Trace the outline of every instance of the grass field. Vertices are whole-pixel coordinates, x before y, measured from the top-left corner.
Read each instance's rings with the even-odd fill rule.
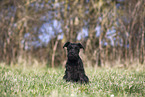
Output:
[[[82,85],[78,83],[65,82],[62,78],[64,74],[64,68],[54,68],[56,69],[50,68],[32,68],[12,67],[4,66],[0,65],[0,93],[1,97],[5,97],[6,96],[11,97],[16,96],[21,97],[19,96],[26,97],[30,97],[37,96],[42,97],[40,96],[51,97],[71,97],[69,96],[80,97],[109,97],[141,97],[145,96],[145,72],[144,67],[138,67],[134,69],[127,69],[107,68],[85,68],[87,74],[90,80],[90,83],[85,85],[84,84]]]

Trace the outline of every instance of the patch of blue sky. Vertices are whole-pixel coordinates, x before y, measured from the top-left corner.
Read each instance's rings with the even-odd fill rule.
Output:
[[[115,46],[114,45],[114,37],[116,34],[116,32],[115,27],[113,27],[107,31],[106,34],[107,37],[105,38],[107,38],[111,41],[111,45]],[[100,35],[101,32],[102,34],[101,30],[101,26],[97,26],[95,29],[96,31],[96,36],[99,37]],[[109,44],[105,41],[106,42],[100,42],[105,44],[103,45],[107,45]]]
[[[63,39],[63,35],[65,34],[62,33],[60,34],[59,34],[57,38],[58,40],[62,40]]]
[[[47,23],[43,24],[41,28],[40,27],[40,32],[39,39],[43,42],[47,43],[52,39],[50,38],[56,37],[54,36],[62,32],[61,25],[59,21],[55,20],[54,19],[51,23]],[[63,37],[62,33],[59,37],[59,39],[62,39]]]
[[[106,34],[108,39],[110,39],[112,47],[113,46],[115,45],[114,42],[114,38],[115,40],[114,35],[115,37],[116,33],[115,27],[112,27],[112,28],[108,30]]]
[[[82,28],[82,29],[79,33],[77,37],[77,40],[82,40],[80,39],[88,36],[88,29],[86,28]],[[101,26],[97,26],[95,29],[96,33],[96,36],[99,37],[100,35],[101,30]]]
[[[96,32],[96,36],[99,37],[101,32],[101,26],[98,26],[95,28]]]
[[[80,39],[84,38],[88,36],[88,29],[86,28],[82,28],[82,30],[78,33],[77,40],[82,40]]]

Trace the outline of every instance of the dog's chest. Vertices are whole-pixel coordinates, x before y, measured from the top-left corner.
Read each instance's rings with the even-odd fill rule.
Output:
[[[71,72],[76,73],[78,72],[78,66],[71,66]]]
[[[69,65],[68,68],[69,66],[68,71],[70,71],[71,74],[74,75],[78,74],[79,70],[79,66],[77,65]]]
[[[72,66],[70,70],[71,76],[71,77],[73,80],[77,80],[79,77],[79,73],[78,66]]]

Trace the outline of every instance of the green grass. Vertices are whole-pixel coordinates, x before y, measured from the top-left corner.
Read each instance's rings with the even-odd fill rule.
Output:
[[[91,68],[85,68],[87,74],[90,80],[90,83],[85,85],[84,84],[82,85],[77,83],[65,82],[62,78],[64,74],[64,68],[54,68],[56,69],[48,68],[32,68],[12,67],[4,66],[0,65],[0,93],[1,97],[5,97],[6,96],[10,97],[17,96],[27,97],[40,96],[38,97],[44,96],[49,97],[47,96],[54,97],[68,97],[72,96],[76,97],[76,96],[80,97],[84,96],[85,97],[100,97],[98,96],[105,97],[114,97],[118,96],[123,97],[130,97],[128,96],[135,97],[141,97],[145,96],[145,72],[144,68],[130,69],[119,69],[115,68],[111,69],[107,68],[95,68],[97,69]]]

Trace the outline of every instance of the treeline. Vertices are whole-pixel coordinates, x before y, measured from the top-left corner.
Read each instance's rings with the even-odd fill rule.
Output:
[[[73,42],[80,42],[85,46],[85,51],[81,52],[85,65],[91,65],[102,66],[107,64],[105,63],[110,63],[113,65],[118,65],[112,63],[117,61],[123,64],[126,62],[132,63],[135,62],[143,64],[145,57],[144,45],[145,39],[145,4],[144,0],[0,0],[0,61],[8,64],[13,63],[17,63],[20,56],[27,61],[31,61],[35,59],[41,62],[43,61],[47,62],[48,65],[52,67],[62,65],[66,59],[66,51],[62,48],[64,43],[68,41]]]

